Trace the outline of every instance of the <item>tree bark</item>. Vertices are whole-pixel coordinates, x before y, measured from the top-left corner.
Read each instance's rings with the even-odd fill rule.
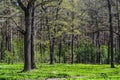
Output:
[[[111,5],[111,1],[110,0],[106,0],[108,1],[108,8],[109,16],[109,20],[110,32],[110,44],[111,42],[110,47],[111,59],[111,68],[112,68],[116,67],[114,65],[114,57],[113,44],[113,31],[112,18]]]
[[[25,28],[24,41],[24,54],[25,58],[24,65],[24,71],[28,71],[31,70],[31,19],[30,14],[31,10],[29,9],[28,8],[25,12]]]
[[[62,41],[60,39],[59,46],[59,64],[61,61],[61,53],[62,45]]]
[[[71,46],[71,51],[72,59],[71,57],[72,61],[71,64],[75,63],[74,62],[74,36],[73,31],[74,33],[73,27],[74,29],[74,22],[72,25],[72,33]],[[75,15],[73,11],[72,13],[72,21],[74,21],[74,15]],[[73,1],[72,0],[72,2],[73,2]]]
[[[107,60],[107,64],[111,63],[110,62],[110,41],[108,41],[108,53]]]
[[[32,69],[36,68],[35,59],[34,46],[34,37],[35,27],[34,20],[35,8],[33,4],[32,9],[32,14],[31,27],[31,67]]]
[[[50,39],[50,64],[54,64],[54,39],[53,37],[51,41]]]
[[[31,50],[32,52],[31,47],[31,43],[32,45],[33,46],[35,45],[32,43],[31,42],[32,38],[31,40],[31,27],[33,24],[31,26],[32,18],[32,8],[36,0],[29,0],[26,8],[26,5],[25,7],[21,0],[17,0],[18,3],[21,8],[24,12],[25,18],[25,27],[24,40],[24,70],[22,71],[30,71],[32,67],[31,65],[35,64],[33,63],[35,62],[30,60],[32,60],[31,57]],[[34,60],[33,56],[34,58],[34,54],[32,54],[32,57]],[[30,63],[33,62],[32,64]],[[33,38],[34,40],[34,37]]]
[[[74,42],[73,41],[74,35],[72,33],[72,37],[71,48],[72,60],[71,64],[72,63],[73,65],[74,61],[74,47],[73,49]]]
[[[97,33],[96,42],[97,52],[96,50],[97,56],[97,63],[100,64],[101,64],[101,60],[100,47],[100,41],[99,40],[100,34],[99,30]]]
[[[118,27],[118,33],[120,34],[120,21],[119,16],[120,18],[119,11],[119,4],[118,0],[116,0],[116,4],[117,16],[117,21],[118,25],[117,23]],[[120,36],[119,34],[118,36],[118,44],[119,56],[120,58]],[[120,59],[119,62],[120,64]]]

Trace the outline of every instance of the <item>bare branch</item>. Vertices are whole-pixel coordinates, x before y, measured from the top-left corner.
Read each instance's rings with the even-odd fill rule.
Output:
[[[20,1],[22,0],[17,0],[17,1],[19,5],[22,9],[23,10],[24,10],[25,12],[26,8],[22,2]]]
[[[15,20],[11,17],[11,20],[15,23],[16,27],[17,25],[16,30],[23,34],[25,34],[25,31],[19,27]]]
[[[24,35],[25,33],[25,31],[18,26],[15,28],[15,29]]]

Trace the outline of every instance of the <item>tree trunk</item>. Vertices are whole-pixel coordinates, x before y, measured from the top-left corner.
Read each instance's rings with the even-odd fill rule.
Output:
[[[61,55],[62,43],[60,39],[59,46],[59,64],[61,61]]]
[[[116,67],[114,65],[114,57],[113,44],[113,31],[112,18],[111,5],[111,1],[110,0],[106,0],[108,1],[108,8],[109,16],[109,20],[110,32],[110,44],[111,42],[110,47],[111,59],[111,68],[112,68]]]
[[[50,64],[54,64],[54,39],[53,37],[50,41]]]
[[[34,30],[35,25],[34,22],[34,18],[35,8],[33,4],[32,10],[32,14],[31,27],[31,67],[32,69],[36,68],[35,62],[35,58],[34,47],[34,36],[35,28]]]
[[[118,33],[120,34],[120,21],[119,16],[120,18],[119,13],[119,4],[118,0],[116,0],[116,5],[117,15],[117,19],[118,23],[117,21],[118,25]],[[118,44],[119,56],[120,58],[120,36],[119,34],[118,36]],[[120,64],[120,59],[119,62]]]
[[[31,50],[31,45],[32,44],[32,46],[34,46],[33,41],[34,41],[33,38],[34,40],[34,36],[32,35],[31,34],[31,26],[33,27],[34,27],[33,24],[34,26],[34,22],[32,25],[30,24],[35,21],[34,20],[33,18],[32,20],[32,16],[34,16],[34,11],[32,15],[32,9],[34,4],[36,0],[29,0],[27,6],[24,5],[21,0],[17,0],[17,2],[21,8],[24,12],[25,16],[25,26],[24,41],[24,71],[28,71],[31,70],[32,67],[31,66],[31,62],[32,62],[32,65],[33,67],[34,61],[31,61],[32,59],[31,58],[31,51],[33,51],[32,56],[33,60],[34,58],[34,51],[35,50]],[[32,43],[31,44],[31,40],[32,40]],[[32,39],[31,38],[32,37],[33,37]],[[34,47],[32,48],[34,49]]]
[[[41,63],[45,61],[43,61],[42,60],[45,60],[43,58],[43,54],[42,45],[40,42],[40,49],[41,61]]]
[[[73,48],[74,50],[73,45],[74,45],[73,40],[74,35],[72,33],[72,37],[71,48],[72,60],[71,64],[72,63],[73,65],[74,61],[74,52]]]
[[[74,62],[74,36],[73,31],[74,33],[73,27],[74,29],[74,22],[72,25],[72,34],[71,47],[71,51],[72,59],[71,57],[72,61],[71,64],[75,63]],[[75,15],[73,11],[72,14],[72,21],[74,21]],[[73,0],[72,1],[73,3]]]
[[[100,47],[100,41],[99,40],[100,32],[98,30],[97,34],[96,41],[97,52],[96,50],[97,56],[97,63],[100,64],[101,64],[101,60]]]
[[[31,70],[31,18],[30,14],[31,10],[29,9],[28,8],[25,12],[25,31],[26,31],[24,35],[24,52],[25,58],[24,67],[24,71],[28,71]]]
[[[107,64],[111,63],[110,62],[110,41],[108,41],[108,53],[107,60]]]
[[[4,40],[1,40],[1,58],[0,56],[1,63],[4,59],[4,50],[5,46],[4,48],[5,42]]]

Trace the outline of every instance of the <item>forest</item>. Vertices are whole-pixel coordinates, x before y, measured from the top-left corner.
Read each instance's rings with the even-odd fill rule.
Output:
[[[120,0],[0,0],[0,80],[120,80]]]

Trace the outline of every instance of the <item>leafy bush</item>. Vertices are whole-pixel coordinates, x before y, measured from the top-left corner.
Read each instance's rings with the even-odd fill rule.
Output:
[[[14,39],[13,41],[14,51],[13,49],[14,53],[14,61],[17,62],[22,62],[24,59],[23,54],[24,56],[23,52],[24,54],[23,46],[24,48],[23,42],[24,44],[23,40],[18,39]]]
[[[107,60],[108,56],[107,58],[108,52],[108,46],[105,45],[101,45],[100,49],[101,55],[101,59],[102,63],[107,63]]]
[[[7,64],[13,63],[13,55],[10,51],[6,50],[5,53],[5,57],[4,62],[9,63]]]
[[[76,62],[89,63],[95,63],[95,48],[93,44],[86,41],[81,41],[78,48],[75,49],[76,57]]]

